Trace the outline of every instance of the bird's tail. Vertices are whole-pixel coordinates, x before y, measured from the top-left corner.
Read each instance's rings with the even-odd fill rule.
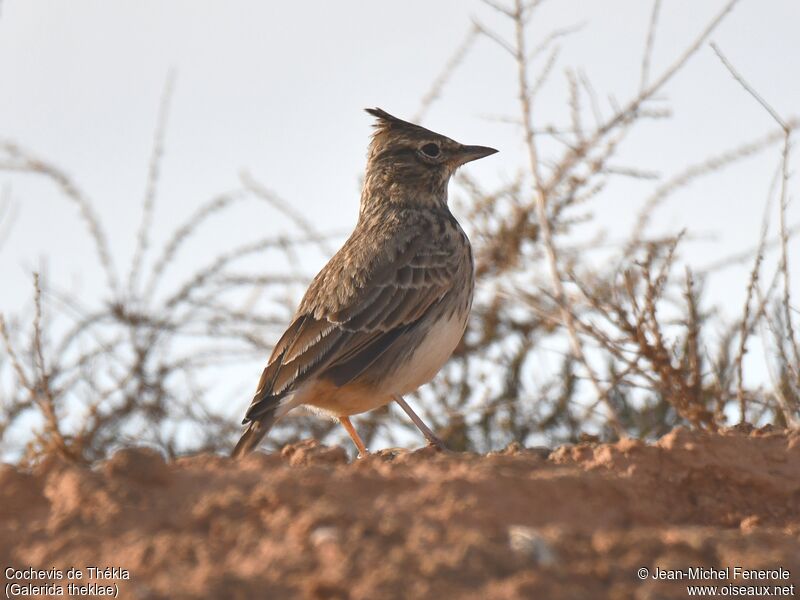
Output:
[[[236,459],[244,457],[255,449],[277,420],[277,410],[270,410],[269,412],[249,422],[244,432],[232,452],[231,457]]]

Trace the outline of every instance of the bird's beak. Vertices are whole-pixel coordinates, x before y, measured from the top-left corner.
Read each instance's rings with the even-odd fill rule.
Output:
[[[455,158],[456,166],[460,166],[469,162],[489,156],[498,152],[496,149],[489,147],[474,145],[462,145],[455,154]]]

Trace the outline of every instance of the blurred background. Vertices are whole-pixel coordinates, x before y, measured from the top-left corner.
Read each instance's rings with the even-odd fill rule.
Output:
[[[0,306],[5,322],[0,443],[5,461],[57,451],[80,460],[96,460],[118,445],[144,442],[172,453],[229,448],[273,343],[287,325],[305,286],[345,238],[357,219],[360,182],[372,122],[361,109],[374,105],[465,143],[495,146],[501,154],[468,166],[451,186],[451,207],[474,241],[479,273],[475,316],[456,360],[413,401],[455,449],[488,450],[513,442],[549,444],[589,436],[657,436],[677,424],[709,428],[737,423],[792,425],[798,416],[797,253],[796,153],[790,151],[800,93],[797,2],[577,1],[306,2],[302,3],[4,0],[0,5]],[[354,419],[374,446],[422,443],[394,409]],[[342,431],[298,413],[279,426],[267,446],[312,435],[339,442]],[[781,119],[785,128],[730,73],[711,42]]]

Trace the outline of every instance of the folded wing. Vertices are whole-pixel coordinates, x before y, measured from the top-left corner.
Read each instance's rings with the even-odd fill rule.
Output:
[[[371,236],[352,237],[318,275],[312,283],[293,322],[276,345],[258,384],[258,388],[243,422],[255,420],[267,413],[284,397],[312,378],[326,378],[337,386],[342,386],[356,378],[386,351],[399,336],[413,328],[453,288],[461,258],[443,238],[430,235],[416,235],[381,243],[378,247],[394,249],[389,253],[369,255],[377,245],[364,243]]]

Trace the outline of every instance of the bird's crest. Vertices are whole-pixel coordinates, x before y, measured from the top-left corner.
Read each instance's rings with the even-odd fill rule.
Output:
[[[368,113],[376,118],[377,120],[374,127],[388,127],[401,125],[404,126],[415,126],[414,124],[407,122],[392,115],[380,108],[376,107],[374,108],[369,108],[363,109]]]
[[[403,120],[390,114],[382,109],[377,108],[366,108],[365,111],[376,118],[374,125],[375,129],[374,137],[377,137],[384,133],[398,134],[403,133],[415,133],[430,136],[438,136],[440,135],[416,124]]]

